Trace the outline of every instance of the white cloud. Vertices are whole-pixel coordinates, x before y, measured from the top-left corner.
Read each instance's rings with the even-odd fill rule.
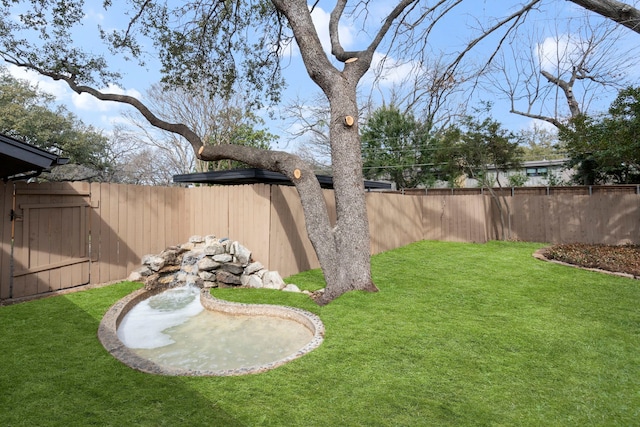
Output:
[[[313,22],[325,52],[330,53],[331,51],[331,46],[329,28],[330,14],[324,11],[322,8],[316,7],[313,11],[311,15]],[[351,28],[341,23],[339,26],[338,30],[340,42],[345,50],[352,46],[354,38],[352,33]]]
[[[14,78],[27,81],[33,85],[35,85],[43,92],[51,94],[59,101],[63,102],[69,99],[71,91],[65,83],[60,81],[56,81],[48,77],[43,76],[34,71],[30,70],[11,64],[7,68],[9,72]]]
[[[115,124],[125,120],[119,115],[123,107],[123,103],[105,101],[101,101],[94,97],[86,93],[80,95],[72,91],[67,84],[61,81],[56,81],[52,79],[41,75],[36,72],[10,64],[7,68],[12,76],[18,79],[27,81],[32,84],[37,86],[41,91],[48,93],[54,96],[57,103],[63,105],[74,108],[71,110],[76,113],[85,123],[100,127],[105,129],[109,129]],[[124,89],[114,84],[110,84],[105,88],[99,90],[104,93],[125,94],[141,99],[142,95],[138,90],[132,89]]]
[[[364,82],[372,84],[378,76],[377,84],[381,86],[389,87],[403,82],[407,77],[424,71],[417,64],[410,62],[400,62],[381,53],[374,53],[371,66],[364,78]]]
[[[558,36],[545,38],[543,42],[537,45],[537,49],[536,53],[542,69],[550,72],[554,72],[558,70],[565,70],[581,56],[583,49],[581,40],[570,34],[563,34]]]
[[[552,124],[546,121],[542,120],[530,119],[524,123],[521,127],[522,130],[542,130],[554,133],[558,132],[558,128]]]
[[[65,104],[71,102],[76,109],[86,111],[98,111],[103,112],[118,110],[119,105],[114,102],[101,101],[90,95],[85,93],[80,95],[72,91],[67,84],[61,81],[56,81],[48,77],[41,75],[34,71],[30,70],[10,64],[8,67],[10,74],[14,77],[21,80],[25,80],[38,87],[42,91],[53,95],[58,103]],[[119,94],[125,94],[141,99],[141,93],[134,89],[125,90],[114,84],[110,84],[105,88],[100,89],[101,92]]]
[[[105,16],[102,12],[98,11],[95,10],[91,8],[87,12],[84,17],[84,20],[90,22],[95,22],[100,23],[104,22],[105,18]]]
[[[313,23],[317,32],[324,51],[329,57],[331,52],[331,45],[329,29],[330,14],[319,7],[315,7],[311,15]],[[340,42],[345,50],[348,50],[353,45],[355,37],[350,26],[340,22],[338,32],[339,32]],[[294,57],[299,56],[299,48],[293,40],[289,45],[283,47],[283,57]]]

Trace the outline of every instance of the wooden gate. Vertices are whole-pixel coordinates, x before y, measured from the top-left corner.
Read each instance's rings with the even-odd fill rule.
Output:
[[[90,183],[55,183],[32,186],[22,183],[17,183],[12,214],[14,226],[13,269],[10,298],[19,298],[86,284],[90,282]]]

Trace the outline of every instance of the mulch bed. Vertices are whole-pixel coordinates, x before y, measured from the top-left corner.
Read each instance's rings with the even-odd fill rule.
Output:
[[[575,243],[573,244],[558,244],[545,249],[543,253],[546,258],[571,264],[587,268],[592,268],[629,274],[640,278],[640,245],[622,245],[618,246],[614,245],[590,244]]]

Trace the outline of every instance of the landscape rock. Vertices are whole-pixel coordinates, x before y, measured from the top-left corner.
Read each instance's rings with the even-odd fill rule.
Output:
[[[153,272],[148,266],[144,265],[143,266],[136,270],[134,272],[138,273],[140,276],[145,277],[151,275]],[[131,280],[134,281],[140,281],[138,280]]]
[[[173,266],[176,267],[182,271],[187,273],[193,275],[197,274],[198,270],[198,266],[194,263],[195,264],[185,264],[180,267],[181,266]]]
[[[215,281],[216,276],[215,273],[213,273],[209,271],[200,271],[198,274],[199,277],[206,281]]]
[[[288,284],[281,290],[288,292],[295,292],[300,293],[301,291],[297,285],[293,284]]]
[[[221,263],[217,262],[212,259],[208,257],[205,257],[198,261],[197,265],[199,270],[202,271],[210,271],[219,268],[221,265]]]
[[[227,253],[225,253],[223,254],[215,255],[213,256],[213,260],[220,263],[227,263],[232,261],[233,260],[233,256]]]
[[[192,250],[184,254],[182,260],[182,264],[183,266],[188,265],[193,265],[197,263],[204,255],[204,253],[205,252]]]
[[[264,273],[262,279],[264,288],[271,289],[282,290],[286,285],[277,271],[268,271]]]
[[[231,285],[241,285],[241,282],[239,277],[233,274],[223,270],[218,270],[216,273],[216,280],[217,282],[226,284]]]
[[[250,263],[251,259],[251,253],[248,249],[237,242],[233,242],[231,248],[230,252],[236,259],[241,265],[246,266]]]
[[[165,266],[165,260],[163,257],[159,256],[149,256],[147,259],[145,255],[146,260],[142,262],[148,266],[151,270],[156,272],[158,271]]]
[[[206,255],[211,255],[209,256],[223,254],[225,253],[225,249],[223,245],[218,242],[213,242],[215,243],[206,244],[206,245],[203,250]]]
[[[162,268],[157,272],[163,274],[173,273],[179,271],[180,271],[181,267],[180,265],[166,265]]]
[[[194,249],[196,244],[188,242],[190,243],[185,243],[179,246],[181,250],[189,251]]]
[[[238,263],[234,263],[230,262],[231,263],[227,263],[221,264],[220,269],[239,276],[240,275],[244,272],[244,270],[243,266]]]
[[[199,235],[194,235],[189,238],[188,242],[196,244],[197,243],[201,243],[205,241],[203,237]]]
[[[141,281],[143,277],[141,273],[137,271],[133,271],[128,277],[127,279],[128,281],[137,282]]]
[[[245,275],[247,274],[240,276],[241,284],[243,286],[250,288],[261,288],[263,287],[263,283],[261,279],[257,276],[255,275]]]
[[[223,287],[232,287],[263,288],[283,290],[291,292],[301,292],[297,286],[292,284],[286,285],[277,271],[268,271],[262,263],[252,260],[251,251],[239,243],[226,238],[218,239],[213,235],[205,236],[192,236],[187,243],[177,246],[168,247],[158,255],[145,255],[142,259],[142,266],[130,275],[129,280],[143,282],[146,290],[160,289],[188,284],[202,288]],[[309,291],[302,291],[309,295]]]
[[[259,270],[263,270],[264,268],[263,264],[259,262],[254,262],[252,263],[251,263],[245,267],[244,272],[246,275],[250,275],[255,273],[259,271]]]

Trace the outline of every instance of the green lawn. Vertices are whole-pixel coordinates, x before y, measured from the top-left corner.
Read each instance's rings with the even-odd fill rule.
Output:
[[[215,295],[235,301],[280,303],[305,308],[321,316],[326,328],[326,341],[309,355],[267,373],[240,377],[163,377],[139,373],[114,360],[95,338],[99,321],[110,305],[140,285],[127,283],[0,308],[0,426],[234,426],[436,426],[440,425],[569,426],[640,425],[640,282],[547,263],[531,258],[537,244],[492,242],[484,245],[425,241],[373,257],[373,274],[380,293],[350,293],[321,308],[302,295],[262,290],[216,290]],[[308,289],[322,288],[322,277],[317,270],[291,277],[288,281]]]

